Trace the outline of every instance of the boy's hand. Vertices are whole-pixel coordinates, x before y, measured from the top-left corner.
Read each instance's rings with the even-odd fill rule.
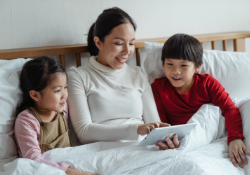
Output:
[[[177,134],[174,134],[173,139],[173,141],[167,137],[165,138],[166,142],[167,143],[164,143],[160,141],[155,145],[158,146],[160,150],[174,149],[179,147],[180,145]]]
[[[243,168],[243,164],[241,160],[242,157],[243,160],[245,165],[249,164],[248,163],[247,160],[245,156],[245,154],[246,152],[249,157],[250,155],[250,153],[243,142],[242,139],[236,139],[232,141],[231,141],[229,145],[229,153],[230,159],[235,167],[237,167],[237,162],[241,168]]]
[[[151,133],[149,132],[155,128],[164,127],[172,126],[171,125],[167,123],[157,122],[156,123],[140,124],[138,124],[137,133],[140,135],[145,135]]]

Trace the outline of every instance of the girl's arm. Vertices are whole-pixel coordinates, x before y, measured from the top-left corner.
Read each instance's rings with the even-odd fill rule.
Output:
[[[229,96],[229,95],[225,90],[223,86],[215,79],[211,76],[208,76],[206,86],[206,88],[214,105],[219,106],[225,119],[226,126],[228,131],[228,143],[235,139],[244,139],[243,132],[242,124],[242,120],[238,109],[235,105],[234,103]]]
[[[27,109],[18,115],[15,124],[14,133],[15,131],[15,137],[17,141],[20,152],[21,151],[23,158],[27,158],[35,161],[39,163],[44,163],[46,164],[62,170],[65,171],[69,168],[70,165],[65,163],[61,163],[53,162],[49,160],[45,160],[42,156],[40,146],[39,148],[39,143],[37,135],[40,133],[40,124],[38,120],[33,116],[32,115],[34,114],[29,113]]]
[[[68,94],[69,92],[68,101],[69,109],[71,120],[73,126],[77,136],[81,143],[88,143],[100,141],[128,140],[134,140],[138,139],[137,128],[139,124],[108,125],[98,124],[92,122],[91,114],[89,108],[87,98],[85,91],[86,85],[84,84],[88,80],[82,77],[74,70],[70,70],[68,73]],[[112,110],[111,108],[106,110]]]

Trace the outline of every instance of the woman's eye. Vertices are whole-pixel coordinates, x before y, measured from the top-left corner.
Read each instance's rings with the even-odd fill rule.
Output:
[[[117,45],[122,45],[122,43],[114,43]]]
[[[59,90],[58,90],[54,92],[56,92],[57,93],[61,91]]]
[[[66,89],[67,89],[67,86],[63,87]]]
[[[134,45],[134,43],[130,43],[129,45]]]

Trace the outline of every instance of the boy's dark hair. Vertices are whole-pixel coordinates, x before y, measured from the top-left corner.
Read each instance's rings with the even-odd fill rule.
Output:
[[[202,47],[199,41],[195,38],[189,35],[185,34],[176,34],[172,36],[165,42],[165,43],[162,50],[162,57],[161,57],[163,65],[164,65],[165,61],[165,59],[181,59],[191,61],[195,63],[195,67],[199,67],[202,63],[203,48]]]
[[[39,92],[41,91],[45,88],[53,81],[54,77],[53,73],[61,72],[66,74],[64,69],[60,63],[60,62],[54,59],[49,57],[43,56],[44,57],[39,57],[25,63],[21,72],[20,79],[20,86],[23,93],[22,98],[23,99],[21,104],[17,109],[17,115],[21,112],[29,107],[34,106],[34,101],[30,96],[29,91],[34,90]]]
[[[134,30],[136,30],[136,25],[134,21],[126,12],[121,9],[117,7],[113,7],[105,10],[99,15],[95,23],[90,27],[88,35],[88,40],[87,38],[88,44],[88,49],[90,53],[91,57],[93,54],[94,56],[98,55],[99,50],[96,46],[94,41],[94,37],[96,36],[101,40],[99,41],[104,42],[104,38],[108,35],[109,35],[112,29],[122,24],[127,23],[131,23],[133,26]]]

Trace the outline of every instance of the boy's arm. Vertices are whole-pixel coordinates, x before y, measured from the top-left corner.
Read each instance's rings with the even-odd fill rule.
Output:
[[[235,105],[234,103],[229,96],[230,95],[226,92],[224,87],[215,79],[211,76],[209,76],[207,80],[206,86],[208,86],[206,88],[214,105],[219,106],[225,119],[226,126],[228,131],[228,143],[235,139],[244,139],[243,132],[242,124],[242,120],[238,109]]]
[[[155,80],[151,85],[152,90],[154,97],[154,98],[157,108],[161,121],[161,122],[168,123],[167,115],[162,101],[160,95],[159,90],[157,86],[157,82]]]

